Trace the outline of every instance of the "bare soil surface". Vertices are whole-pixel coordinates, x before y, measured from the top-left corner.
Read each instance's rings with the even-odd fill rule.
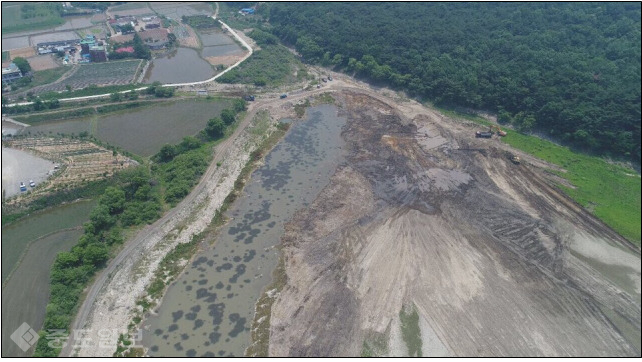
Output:
[[[52,54],[46,54],[44,55],[40,55],[32,57],[27,59],[33,71],[38,71],[56,68],[62,66],[56,62]]]
[[[342,134],[348,150],[347,162],[338,168],[330,183],[311,206],[299,212],[287,226],[281,242],[287,280],[272,306],[269,345],[270,356],[358,356],[377,341],[382,355],[407,355],[410,348],[419,348],[425,356],[640,356],[640,253],[638,249],[551,186],[540,168],[549,166],[526,155],[521,165],[511,164],[500,141],[474,139],[474,127],[447,118],[412,101],[382,97],[381,93],[363,89],[336,93],[348,122]],[[419,315],[416,330],[408,329],[399,318],[403,307],[414,306]],[[418,347],[411,337],[421,339]]]
[[[210,64],[215,65],[222,65],[229,66],[237,62],[245,56],[245,52],[244,54],[238,55],[228,55],[224,56],[208,57],[205,58]]]
[[[34,47],[27,47],[23,48],[10,50],[10,55],[11,59],[15,59],[16,57],[20,57],[27,58],[37,55]]]

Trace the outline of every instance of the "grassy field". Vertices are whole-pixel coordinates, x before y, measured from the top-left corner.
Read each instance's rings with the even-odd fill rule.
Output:
[[[570,181],[576,188],[574,189],[560,185],[563,190],[576,201],[588,209],[623,236],[639,245],[641,237],[641,183],[639,175],[633,170],[609,163],[600,158],[574,152],[566,147],[559,146],[536,137],[522,134],[512,131],[510,135],[501,139],[507,144],[565,168],[568,172],[558,175]]]
[[[304,68],[298,59],[282,45],[271,45],[257,51],[248,59],[236,68],[219,78],[219,81],[223,83],[234,83],[253,84],[257,86],[279,86],[298,79],[306,75]],[[297,76],[294,75],[296,71]]]
[[[7,33],[40,29],[58,26],[63,24],[64,20],[56,10],[56,6],[52,3],[33,3],[29,4],[29,11],[24,10],[25,3],[9,2],[3,2],[2,7],[2,32]]]
[[[556,173],[567,180],[577,188],[573,189],[562,185],[558,185],[564,192],[591,212],[623,236],[640,246],[641,234],[641,184],[640,177],[636,171],[610,163],[599,157],[583,154],[534,136],[522,134],[516,131],[509,131],[508,136],[502,138],[503,142],[546,161],[558,165],[568,171]],[[441,112],[448,116],[467,119],[481,124],[490,125],[489,121],[477,116],[440,109]]]

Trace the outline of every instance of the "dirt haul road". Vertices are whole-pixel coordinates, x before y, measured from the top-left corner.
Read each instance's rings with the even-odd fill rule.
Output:
[[[286,117],[294,117],[293,103],[306,97],[327,91],[327,89],[316,89],[311,92],[300,93],[283,100],[278,98],[278,94],[270,95],[251,103],[245,118],[230,137],[216,147],[212,162],[199,182],[185,199],[156,222],[144,228],[132,239],[128,241],[123,249],[98,276],[90,288],[72,326],[71,331],[83,330],[82,339],[93,342],[78,348],[73,347],[80,345],[80,338],[72,332],[66,345],[61,352],[61,356],[112,356],[116,349],[118,334],[99,335],[99,330],[125,330],[132,319],[137,300],[143,296],[162,258],[178,244],[191,241],[192,236],[203,231],[209,224],[225,198],[233,188],[235,181],[249,158],[250,154],[260,140],[261,136],[252,136],[249,130],[252,126],[252,121],[258,112],[264,110],[268,111],[274,121]],[[336,88],[347,87],[343,82],[336,82]],[[97,348],[98,340],[104,348]]]
[[[640,251],[549,185],[535,166],[535,161],[512,165],[498,140],[474,139],[474,127],[454,122],[413,102],[394,103],[372,91],[344,91],[336,96],[348,121],[342,134],[347,144],[347,158],[317,199],[287,224],[281,243],[287,280],[281,291],[267,291],[275,300],[270,313],[269,356],[357,356],[361,354],[447,356],[640,356]],[[400,318],[401,311],[417,311],[418,319],[411,323]]]

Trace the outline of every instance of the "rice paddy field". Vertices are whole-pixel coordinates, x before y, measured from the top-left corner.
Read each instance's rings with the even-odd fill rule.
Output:
[[[60,206],[30,216],[2,228],[2,278],[3,282],[2,293],[2,356],[29,356],[32,350],[24,352],[8,338],[13,330],[25,322],[38,331],[42,326],[50,292],[49,273],[55,257],[58,252],[70,250],[82,234],[81,224],[88,220],[89,211],[95,206],[95,201],[83,201]],[[25,304],[25,300],[31,301]]]
[[[136,16],[151,15],[155,12],[151,10],[146,2],[132,2],[121,5],[110,7],[109,12],[112,16],[116,15],[121,16],[127,16],[131,15]]]
[[[174,3],[154,2],[150,2],[149,5],[156,13],[167,16],[172,19],[179,19],[183,16],[202,15],[212,15],[215,11],[209,3]]]
[[[145,157],[150,156],[158,152],[163,145],[179,143],[183,137],[196,134],[204,128],[209,119],[219,116],[221,111],[230,105],[228,100],[221,100],[192,99],[193,100],[176,101],[164,103],[154,103],[154,107],[145,107],[114,114],[49,123],[42,123],[28,128],[30,133],[57,134],[77,135],[82,132],[87,132],[95,136],[102,141],[121,148],[132,153]]]
[[[15,2],[2,2],[2,32],[4,33],[41,28],[45,28],[63,24],[65,22],[60,15],[45,3],[34,3],[31,5],[35,10],[31,13],[36,16],[24,19],[22,9],[25,3]]]

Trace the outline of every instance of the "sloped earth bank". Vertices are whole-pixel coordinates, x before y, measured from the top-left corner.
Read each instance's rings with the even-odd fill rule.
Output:
[[[339,356],[369,354],[398,355],[512,356],[640,356],[640,251],[547,184],[533,163],[513,165],[495,141],[475,139],[471,130],[445,121],[438,115],[407,106],[390,106],[378,98],[345,90],[340,97],[343,115],[348,120],[341,134],[346,143],[346,162],[339,166],[328,184],[310,206],[298,212],[285,226],[282,247],[287,282],[275,296],[270,318],[269,356]]]
[[[278,262],[278,253],[275,249],[283,232],[283,226],[299,209],[308,205],[326,184],[342,158],[341,129],[346,120],[336,117],[336,109],[328,104],[308,109],[307,120],[295,123],[282,141],[266,156],[264,164],[254,172],[242,194],[226,215],[231,219],[212,240],[206,240],[212,247],[206,247],[193,258],[192,262],[167,291],[160,307],[145,322],[143,342],[151,356],[241,356],[249,345],[250,337],[249,329],[254,313],[254,305],[263,288],[270,282],[271,272]]]

